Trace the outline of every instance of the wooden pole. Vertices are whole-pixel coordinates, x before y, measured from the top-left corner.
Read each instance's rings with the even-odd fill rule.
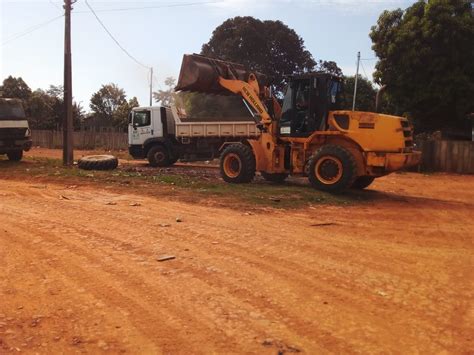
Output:
[[[63,163],[65,166],[69,166],[73,165],[73,127],[72,104],[72,80],[71,57],[71,20],[72,0],[64,0],[65,18],[65,32],[64,55],[64,108],[65,114],[63,120]]]

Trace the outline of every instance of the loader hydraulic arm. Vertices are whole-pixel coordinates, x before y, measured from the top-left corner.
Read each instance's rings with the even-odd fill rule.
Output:
[[[219,82],[221,86],[234,93],[242,96],[256,111],[260,115],[261,119],[261,123],[265,125],[271,125],[272,120],[270,115],[265,108],[259,97],[260,91],[258,83],[254,74],[250,74],[248,82],[236,79],[225,79],[219,76]]]

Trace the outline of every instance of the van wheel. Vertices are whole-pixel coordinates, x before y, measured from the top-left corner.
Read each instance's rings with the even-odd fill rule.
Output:
[[[233,144],[226,147],[223,151],[220,158],[220,173],[224,181],[231,183],[248,183],[255,177],[256,165],[255,157],[251,148],[248,146],[241,144]]]
[[[308,177],[310,182],[314,188],[324,191],[333,192],[341,192],[351,187],[355,181],[357,172],[356,167],[356,162],[351,152],[341,146],[335,145],[326,145],[318,149],[309,160],[309,173]]]
[[[23,151],[21,150],[17,150],[19,151],[12,151],[7,153],[7,156],[10,161],[14,161],[17,162],[21,160],[23,156]]]
[[[155,145],[148,151],[147,158],[149,162],[149,164],[153,167],[164,167],[172,165],[169,154],[168,150],[163,146],[159,145]]]
[[[118,167],[118,160],[115,156],[109,155],[94,155],[92,156],[85,156],[78,160],[78,168],[85,170],[112,170]]]
[[[375,177],[371,176],[361,176],[357,178],[356,179],[352,185],[351,188],[356,189],[364,189],[370,185],[372,184],[372,183],[375,179]]]
[[[288,174],[286,173],[267,173],[262,171],[261,173],[260,171],[261,176],[267,181],[277,183],[283,183],[288,176]]]

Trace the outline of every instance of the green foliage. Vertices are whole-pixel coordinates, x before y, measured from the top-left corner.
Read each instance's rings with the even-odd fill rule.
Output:
[[[316,67],[316,71],[319,71],[335,75],[335,76],[342,77],[343,75],[342,69],[338,67],[337,63],[333,61],[327,61],[319,60]]]
[[[173,77],[167,77],[165,80],[165,85],[167,86],[166,90],[160,90],[156,92],[153,92],[153,99],[154,97],[156,103],[158,103],[163,106],[170,106],[173,102],[174,104],[174,88],[176,85],[176,79]]]
[[[92,118],[96,126],[109,126],[125,128],[127,127],[128,117],[131,108],[139,106],[136,96],[127,102],[125,91],[121,88],[119,88],[117,84],[111,83],[112,84],[102,85],[101,89],[92,95],[90,103],[90,107],[92,111]]]
[[[8,98],[16,98],[21,99],[24,103],[27,103],[32,93],[31,89],[21,77],[16,78],[11,76],[11,75],[4,79],[3,84],[0,88],[0,92],[3,92],[3,97]]]
[[[360,75],[358,77],[357,89],[356,104],[356,110],[361,111],[375,112],[375,100],[377,91],[374,87],[371,81],[367,80]],[[341,105],[341,109],[351,110],[352,106],[355,82],[355,76],[346,76],[344,82],[344,88]]]
[[[387,92],[389,99],[396,108],[398,114],[407,113],[414,118],[416,127],[421,130],[431,130],[446,127],[455,127],[462,126],[466,114],[474,110],[474,16],[470,2],[463,0],[431,0],[427,2],[419,1],[405,10],[384,11],[380,16],[376,26],[372,27],[370,35],[373,42],[373,49],[379,58],[374,75],[376,82],[382,85],[387,85]]]
[[[278,91],[282,91],[285,85],[285,76],[312,70],[316,64],[310,52],[305,49],[303,39],[292,29],[280,21],[263,21],[250,17],[235,17],[225,21],[215,29],[209,42],[202,46],[201,54],[211,57],[231,61],[242,64],[251,69],[265,74]]]
[[[10,76],[3,81],[3,85],[0,89],[3,93],[3,97],[18,98],[22,100],[30,125],[31,129],[47,129],[51,130],[56,129],[61,129],[64,116],[64,109],[63,90],[62,86],[57,86],[51,85],[48,90],[38,89],[32,92],[30,88],[21,77],[17,78]],[[75,130],[79,128],[84,118],[84,114],[83,109],[80,104],[73,102],[73,121]]]

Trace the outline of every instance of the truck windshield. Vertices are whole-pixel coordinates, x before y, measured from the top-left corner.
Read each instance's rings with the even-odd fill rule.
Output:
[[[25,120],[26,116],[23,108],[21,102],[14,100],[0,100],[0,121],[11,120]]]
[[[137,127],[149,126],[151,123],[150,111],[135,111],[133,117],[133,125]]]

